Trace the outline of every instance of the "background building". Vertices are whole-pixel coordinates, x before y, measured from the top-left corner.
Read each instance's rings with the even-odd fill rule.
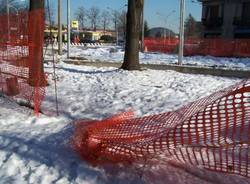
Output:
[[[155,28],[149,29],[147,35],[149,36],[147,37],[156,38],[176,38],[177,35],[171,30],[166,28],[161,27],[157,27]]]
[[[202,22],[204,26],[203,36],[209,38],[217,38],[215,37],[224,38],[250,38],[250,0],[198,0],[201,1],[203,6],[202,13]]]

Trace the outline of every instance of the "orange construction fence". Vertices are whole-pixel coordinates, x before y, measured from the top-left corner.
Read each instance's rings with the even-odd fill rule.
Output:
[[[36,9],[31,11],[25,10],[19,11],[18,14],[14,13],[6,14],[0,14],[0,92],[1,92],[11,97],[23,99],[33,105],[36,113],[39,112],[40,105],[45,95],[46,77],[43,68],[43,56],[44,24],[44,9]]]
[[[219,39],[191,39],[187,38],[185,41],[184,51],[184,55],[187,56],[202,55],[204,56],[209,55],[219,57],[250,57],[250,39],[235,39],[231,40]],[[146,38],[145,41],[145,50],[149,51],[150,52],[161,52],[163,53],[174,54],[178,53],[178,50],[179,40],[174,38],[168,39],[162,39]]]
[[[177,52],[179,41],[178,39],[172,39],[174,38],[168,39],[160,39],[146,38],[144,41],[145,50],[146,50],[150,52],[156,52],[167,53],[171,54]]]
[[[76,151],[80,154],[82,158],[93,164],[116,163],[128,164],[139,163],[153,163],[152,160],[165,161],[172,160],[190,165],[197,166],[210,170],[224,173],[241,175],[246,177],[250,177],[250,97],[250,80],[246,80],[187,105],[178,110],[171,112],[139,118],[135,118],[132,112],[123,113],[102,121],[77,121],[75,133],[73,139],[73,144]]]

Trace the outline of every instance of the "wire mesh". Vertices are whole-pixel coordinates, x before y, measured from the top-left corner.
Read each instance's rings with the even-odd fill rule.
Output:
[[[184,55],[187,56],[201,55],[204,56],[208,55],[218,57],[250,57],[250,40],[248,39],[231,39],[233,40],[227,39],[188,39],[188,37],[185,41],[184,51]],[[170,54],[176,54],[178,51],[179,40],[174,38],[168,39],[162,39],[149,38],[145,39],[145,50],[151,52],[160,52]]]
[[[139,118],[135,118],[132,112],[123,113],[106,120],[85,122],[87,121],[76,121],[76,129],[72,141],[75,150],[80,154],[82,158],[93,164],[112,163],[121,163],[126,164],[135,162],[144,163],[154,159],[159,160],[173,160],[187,164],[197,166],[214,171],[241,175],[246,177],[250,176],[249,162],[250,122],[250,80],[246,80],[235,85],[189,104],[175,111],[166,113]]]
[[[15,13],[15,14],[11,12],[8,14],[4,12],[0,16],[0,88],[1,92],[11,97],[25,100],[31,104],[34,108],[35,113],[38,114],[41,103],[45,95],[46,77],[43,68],[43,58],[42,54],[44,34],[44,9],[37,9],[31,11],[25,10],[21,10]]]

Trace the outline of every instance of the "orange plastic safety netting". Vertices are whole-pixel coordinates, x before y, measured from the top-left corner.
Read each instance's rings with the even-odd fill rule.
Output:
[[[11,12],[8,13],[4,12],[0,14],[0,92],[14,98],[23,99],[33,105],[36,113],[39,112],[40,105],[45,95],[46,77],[43,70],[43,51],[44,29],[44,9],[40,9],[38,8],[30,11],[24,9],[20,10],[17,9],[15,13]]]
[[[203,55],[209,55],[219,57],[250,57],[250,40],[248,39],[235,39],[231,40],[221,39],[191,39],[187,38],[185,41],[184,51],[184,55],[186,56]],[[162,39],[146,38],[145,41],[145,50],[151,52],[159,52],[173,54],[178,52],[178,48],[179,40],[174,38],[168,39]]]
[[[89,122],[81,121],[76,122],[76,128],[73,140],[73,144],[76,151],[86,160],[93,164],[101,164],[106,162],[113,163],[144,163],[151,160],[173,160],[187,164],[198,166],[214,171],[229,173],[250,177],[250,154],[249,150],[250,138],[250,80],[246,80],[238,84],[189,104],[176,111],[139,118],[133,118],[133,112],[122,113],[106,120]]]
[[[184,54],[187,56],[200,55],[209,55],[219,57],[250,57],[250,40],[248,39],[231,39],[233,40],[227,39],[229,40],[223,39],[199,39],[197,40],[187,40],[186,43],[184,50]]]

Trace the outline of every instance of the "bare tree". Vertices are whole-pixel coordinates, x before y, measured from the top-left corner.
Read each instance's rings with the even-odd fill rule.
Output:
[[[0,12],[1,14],[6,13],[6,1],[1,0],[0,3]]]
[[[117,30],[118,23],[119,19],[119,15],[120,15],[118,11],[117,10],[113,10],[111,15],[111,19],[113,23],[115,31],[116,30]]]
[[[91,28],[95,31],[97,27],[98,22],[100,17],[99,18],[100,14],[100,9],[98,7],[94,7],[94,5],[88,12],[88,19],[89,19],[91,24]]]
[[[15,0],[0,0],[0,12],[3,13],[7,13],[7,7],[8,9],[7,3],[9,4],[13,4],[11,5],[15,4],[15,8],[19,9],[20,7],[19,8],[20,4]],[[9,12],[11,13],[13,9],[11,8],[9,8]]]
[[[198,23],[195,19],[190,13],[189,15],[186,19],[185,24],[185,36],[191,38],[197,38],[201,37],[202,33],[202,26],[199,22]]]
[[[141,21],[141,17],[143,12],[144,0],[128,0],[128,9],[127,18],[126,37],[126,41],[125,52],[124,61],[121,68],[127,70],[138,70],[140,69],[139,58],[139,46],[140,34],[142,27]]]
[[[106,10],[104,10],[101,15],[101,20],[104,32],[105,34],[106,32],[106,30],[109,25],[111,20],[111,16],[109,12]]]
[[[122,32],[125,40],[126,34],[127,19],[127,12],[123,10],[119,15],[118,20],[118,26],[119,32]]]
[[[45,19],[48,23],[49,21],[49,15],[50,17],[51,23],[52,25],[50,26],[54,26],[55,22],[55,8],[54,4],[52,0],[46,1],[48,0],[45,0]]]
[[[119,18],[120,14],[119,11],[115,10],[113,10],[111,14],[111,21],[113,22],[115,33],[116,31],[116,43],[118,46],[119,42],[119,29],[118,31]]]
[[[81,27],[79,28],[84,29],[85,23],[87,19],[87,12],[83,6],[82,6],[78,8],[75,14],[76,18],[77,21],[78,19],[80,26]]]

